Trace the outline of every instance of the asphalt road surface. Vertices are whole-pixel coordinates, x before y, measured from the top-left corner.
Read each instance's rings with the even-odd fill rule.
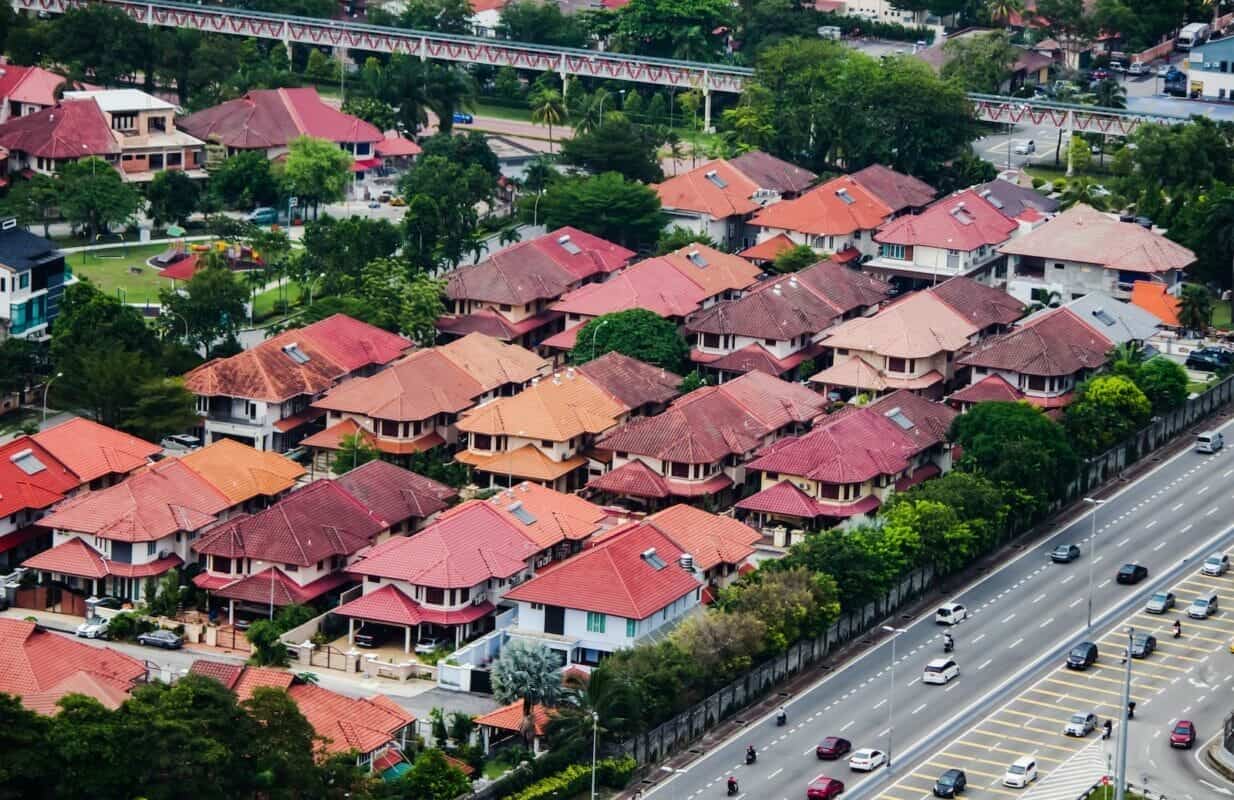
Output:
[[[747,728],[646,793],[670,800],[723,797],[728,775],[739,778],[742,798],[799,798],[819,773],[845,781],[844,800],[862,800],[889,789],[887,796],[905,800],[921,797],[922,791],[899,793],[890,788],[893,782],[916,773],[935,777],[944,770],[929,762],[944,743],[988,723],[981,720],[1005,703],[1025,714],[1063,714],[1061,709],[1018,702],[1016,695],[1055,669],[1073,643],[1104,635],[1111,625],[1141,607],[1152,592],[1193,572],[1205,556],[1234,539],[1227,527],[1234,510],[1234,457],[1227,451],[1208,457],[1187,449],[1121,490],[1098,509],[1096,555],[1088,540],[1092,512],[1053,533],[1044,541],[951,598],[968,607],[971,618],[952,628],[961,675],[943,687],[919,682],[925,663],[942,655],[942,628],[934,623],[932,613],[904,623],[904,632],[897,637],[893,678],[890,637],[788,702],[789,725],[778,729],[772,715],[751,722]],[[827,735],[851,739],[854,748],[873,747],[891,753],[892,767],[867,775],[850,772],[846,762],[817,761],[814,747]],[[1017,727],[1049,730],[1052,744],[1072,748],[1056,752],[1058,764],[1079,746],[1056,733],[1062,726],[1023,717]],[[1149,578],[1134,587],[1114,583],[1117,567],[1132,560],[1149,568]],[[1069,564],[1050,564],[1046,553],[1057,544],[1075,542],[1083,548],[1081,559]],[[1184,631],[1228,625],[1233,638],[1234,596],[1212,623],[1184,624]],[[1162,662],[1200,657],[1167,641],[1155,659]],[[1001,752],[977,769],[999,777],[1013,758]],[[968,797],[999,797],[1007,789],[978,795],[977,788],[994,780],[974,772]],[[1090,564],[1093,569],[1093,630],[1086,625]],[[750,743],[758,749],[758,763],[745,767],[744,750]],[[1041,748],[1043,773],[1055,767],[1048,749]],[[1090,676],[1109,677],[1111,655]],[[1080,688],[1058,687],[1048,690],[1067,697]],[[1205,719],[1200,733],[1207,738],[1216,729]],[[1146,712],[1144,729],[1152,726],[1155,710]],[[1035,733],[1025,745],[1032,753],[1037,741]],[[1203,785],[1196,785],[1196,797],[1205,797]],[[1069,709],[1071,703],[1043,700]],[[1234,434],[1234,424],[1221,428]]]

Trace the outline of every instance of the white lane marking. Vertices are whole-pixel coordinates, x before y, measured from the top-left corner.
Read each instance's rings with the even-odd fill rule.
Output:
[[[911,714],[915,715],[924,709],[927,705],[925,702],[912,711]]]
[[[1100,583],[1097,588],[1103,588],[1111,582],[1111,579],[1106,579]]]
[[[1055,617],[1050,617],[1039,625],[1039,628],[1045,628],[1051,624],[1055,621]]]
[[[1046,597],[1046,593],[1041,593],[1032,600],[1032,603],[1036,604],[1042,600]]]
[[[1150,529],[1154,527],[1158,524],[1158,520],[1151,520],[1145,527],[1145,529]]]
[[[1190,530],[1193,526],[1194,525],[1190,523],[1180,529],[1180,533],[1185,533]]]
[[[976,637],[970,643],[975,644],[985,638],[986,634],[984,633]]]
[[[1021,637],[1009,645],[1007,649],[1012,649],[1016,647],[1025,640]]]
[[[1015,618],[1016,614],[1012,613],[1006,617],[1001,620],[1001,624],[1005,624],[1009,622]]]
[[[886,698],[881,700],[875,705],[874,705],[872,710],[877,710],[887,702]]]
[[[1125,538],[1116,544],[1116,547],[1120,547],[1120,548],[1126,545],[1129,541],[1129,537]]]
[[[769,780],[774,778],[783,771],[783,768],[781,767],[770,773],[767,777]]]
[[[1152,548],[1154,552],[1159,550],[1163,548],[1167,543],[1166,541],[1162,541]]]
[[[840,732],[844,732],[855,724],[855,720],[851,720],[840,728]]]
[[[1065,584],[1069,582],[1074,579],[1075,575],[1074,574],[1070,574],[1059,583],[1064,584]]]
[[[1214,507],[1212,508],[1206,512],[1206,516],[1210,516],[1218,512],[1219,511],[1219,507]]]
[[[1212,485],[1206,485],[1196,491],[1197,496],[1202,495],[1210,489]]]
[[[986,667],[991,663],[992,663],[992,659],[988,659],[980,665],[977,669],[980,671]]]
[[[1171,508],[1171,512],[1175,512],[1182,508],[1184,504],[1180,502]]]
[[[1068,608],[1073,608],[1083,602],[1083,601],[1082,597],[1081,599],[1077,599],[1070,604],[1069,604]]]
[[[906,687],[910,687],[911,688],[919,679],[919,677],[915,677],[910,682],[906,684]]]

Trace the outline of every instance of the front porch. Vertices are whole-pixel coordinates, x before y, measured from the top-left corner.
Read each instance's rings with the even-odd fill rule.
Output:
[[[376,640],[379,644],[384,635],[401,642],[403,654],[412,654],[418,645],[422,647],[432,643],[439,643],[450,650],[455,650],[466,641],[477,637],[492,629],[494,606],[486,601],[456,610],[440,610],[427,607],[413,600],[396,587],[388,585],[335,608],[334,613],[348,619],[347,644],[349,648],[356,646],[357,621],[361,628],[373,628]]]
[[[169,571],[182,565],[182,559],[174,553],[144,564],[125,563],[108,559],[80,538],[74,537],[50,549],[37,554],[26,560],[22,565],[38,572],[40,583],[57,583],[74,591],[82,591],[88,595],[116,597],[136,604],[143,601],[145,584],[150,579],[159,579]]]

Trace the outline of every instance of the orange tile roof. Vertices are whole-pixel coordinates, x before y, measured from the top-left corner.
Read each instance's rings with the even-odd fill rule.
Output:
[[[355,750],[361,753],[370,753],[394,740],[397,732],[414,722],[415,717],[383,695],[375,695],[368,699],[347,697],[312,684],[297,683],[288,688],[288,693],[318,735],[325,740],[322,749],[328,754],[340,753]]]
[[[64,636],[38,628],[36,624],[28,621],[0,618],[0,691],[20,698],[25,706],[39,713],[55,714],[57,701],[68,693],[82,693],[93,697],[113,710],[125,699],[130,688],[147,674],[142,662],[106,647],[94,647]]]
[[[955,352],[966,346],[979,329],[973,324],[953,311],[950,306],[931,291],[913,293],[887,306],[871,317],[858,317],[838,325],[823,341],[824,346],[903,358],[925,358],[940,352]]]
[[[232,688],[240,701],[250,699],[255,689],[263,686],[287,691],[296,677],[291,673],[275,669],[252,666],[246,666]]]
[[[763,261],[771,261],[784,251],[794,248],[796,244],[785,233],[779,233],[739,253],[741,257],[752,260]]]
[[[1151,313],[1168,326],[1177,327],[1181,325],[1178,314],[1179,300],[1168,292],[1169,287],[1164,284],[1151,281],[1134,281],[1132,290],[1131,303]]]
[[[527,349],[481,333],[471,333],[435,349],[477,381],[486,392],[507,384],[523,384],[538,376],[545,376],[551,372],[551,363]]]
[[[459,430],[474,433],[484,433],[563,442],[582,434],[598,434],[616,425],[619,418],[629,410],[579,371],[568,369],[538,383],[511,397],[501,398],[463,413],[457,424]]]
[[[513,732],[521,732],[524,716],[523,701],[519,700],[473,719],[476,724]],[[535,736],[544,736],[552,714],[548,708],[540,704],[534,704],[532,708],[533,731]]]
[[[587,458],[576,456],[559,462],[546,456],[536,445],[528,444],[516,449],[489,455],[468,451],[461,452],[455,455],[456,460],[470,465],[479,470],[493,474],[506,475],[533,481],[550,481],[555,480],[586,464]]]
[[[149,458],[161,452],[159,446],[85,418],[77,417],[41,431],[31,437],[75,473],[85,483],[113,473],[127,473],[145,466]]]
[[[476,379],[435,348],[415,352],[373,376],[345,381],[314,402],[314,407],[335,411],[346,411],[384,420],[409,421],[425,420],[442,413],[454,414],[472,405],[486,390]]]
[[[915,378],[900,378],[889,375],[872,365],[861,356],[851,355],[837,361],[830,367],[815,374],[808,379],[810,383],[832,386],[839,386],[879,392],[889,389],[924,389],[943,380],[943,375],[933,370]]]
[[[659,196],[663,207],[669,209],[699,212],[718,219],[751,213],[762,206],[752,198],[759,187],[742,173],[724,160],[720,159],[708,163],[652,186]],[[723,188],[706,176],[712,172],[724,184]]]
[[[542,547],[547,548],[564,541],[581,541],[600,531],[609,512],[577,495],[559,492],[533,482],[525,481],[512,488],[501,490],[485,502],[499,509],[516,524],[522,527],[526,535]]]
[[[761,539],[761,534],[734,518],[710,513],[694,506],[679,503],[645,518],[645,523],[651,524],[667,536],[679,547],[692,555],[699,569],[706,570],[720,564],[741,564],[754,553],[753,544]]]
[[[685,246],[662,257],[668,263],[693,282],[697,284],[711,297],[730,291],[746,289],[756,283],[762,270],[740,256],[728,254],[701,244],[694,243]]]
[[[867,189],[849,176],[839,176],[805,193],[798,198],[769,205],[751,219],[749,224],[766,228],[797,231],[814,235],[847,235],[859,230],[874,230],[891,216],[892,210]]]
[[[274,496],[292,488],[298,478],[305,474],[305,469],[290,459],[269,451],[260,451],[231,439],[220,439],[203,448],[182,457],[181,461],[225,495],[236,505],[258,496]]]

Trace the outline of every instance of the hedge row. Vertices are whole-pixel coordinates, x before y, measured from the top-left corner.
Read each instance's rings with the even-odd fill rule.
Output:
[[[556,774],[543,778],[512,797],[511,800],[543,800],[554,797],[568,797],[581,793],[591,785],[591,769],[589,765],[575,764]],[[597,783],[615,789],[623,789],[629,781],[636,767],[636,762],[632,757],[627,756],[617,759],[605,759],[597,762],[596,771]]]

